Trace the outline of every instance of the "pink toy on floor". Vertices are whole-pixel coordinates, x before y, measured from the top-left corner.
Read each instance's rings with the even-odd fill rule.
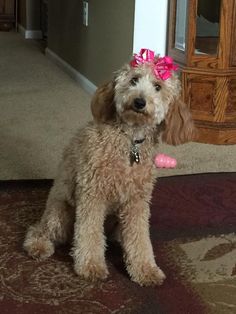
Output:
[[[168,155],[163,154],[159,154],[157,155],[156,155],[155,159],[155,163],[156,167],[161,168],[175,168],[177,164],[177,163],[176,159],[168,156]]]

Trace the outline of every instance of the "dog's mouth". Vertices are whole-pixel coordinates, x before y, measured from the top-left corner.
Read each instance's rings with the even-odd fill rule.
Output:
[[[130,107],[125,110],[124,110],[122,114],[121,113],[122,120],[129,124],[142,125],[147,125],[152,124],[153,120],[153,118],[148,111],[144,109],[140,110],[138,110],[132,107]]]
[[[130,110],[138,114],[146,115],[147,113],[148,112],[144,109],[146,108],[142,109],[138,109],[133,106],[128,110]]]
[[[146,108],[140,109],[138,109],[133,106],[130,106],[126,108],[123,112],[123,114],[133,116],[139,117],[141,118],[147,116],[145,117],[149,116],[149,114]]]
[[[130,105],[130,103],[126,105],[125,105],[123,110],[122,111],[123,114],[127,114],[132,115],[132,114],[136,116],[144,116],[148,115],[148,112],[147,107],[141,108],[137,108],[132,102]]]

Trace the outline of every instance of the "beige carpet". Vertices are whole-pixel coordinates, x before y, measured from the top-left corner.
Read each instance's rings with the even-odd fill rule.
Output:
[[[8,33],[0,32],[0,135],[0,179],[19,179],[42,178],[50,178],[54,176],[55,171],[62,148],[76,129],[86,123],[90,118],[89,106],[90,100],[90,96],[79,87],[74,81],[43,55],[40,48],[39,44],[34,41],[22,39],[21,35],[14,33]]]
[[[37,42],[23,39],[19,34],[0,32],[0,165],[0,180],[17,179],[30,179],[53,178],[55,174],[57,165],[63,148],[77,128],[83,126],[91,117],[89,106],[91,96],[85,92],[68,76],[44,56]],[[219,146],[192,143],[176,147],[160,146],[160,152],[169,154],[178,159],[178,166],[172,170],[159,170],[160,176],[186,174],[205,172],[229,172],[236,171],[236,145],[230,146]]]

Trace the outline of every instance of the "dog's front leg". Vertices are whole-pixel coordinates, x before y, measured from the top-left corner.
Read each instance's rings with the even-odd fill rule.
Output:
[[[132,280],[143,286],[154,285],[160,285],[165,280],[165,276],[161,269],[156,265],[149,233],[149,215],[150,211],[148,203],[140,199],[138,202],[130,202],[123,207],[120,214],[121,232],[121,238],[123,247],[127,270]]]
[[[105,241],[104,230],[105,208],[104,204],[99,204],[98,200],[92,200],[90,199],[86,202],[80,202],[76,209],[76,218],[74,232],[73,254],[74,262],[74,268],[76,273],[80,276],[87,280],[94,281],[98,279],[105,279],[108,275],[108,270],[105,261]]]

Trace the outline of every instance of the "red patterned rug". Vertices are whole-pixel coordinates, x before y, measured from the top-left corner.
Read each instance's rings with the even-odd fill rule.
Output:
[[[113,245],[108,247],[107,258],[111,275],[107,281],[94,284],[79,280],[73,272],[72,260],[69,256],[67,247],[59,248],[54,256],[43,262],[38,262],[28,258],[21,248],[27,227],[38,219],[44,208],[51,181],[30,181],[0,182],[0,313],[21,314],[54,314],[89,313],[93,314],[122,313],[148,314],[169,313],[177,314],[226,313],[236,313],[236,236],[235,232],[236,224],[236,173],[222,173],[220,174],[205,174],[162,178],[158,180],[153,194],[151,226],[151,236],[157,261],[168,277],[163,286],[152,288],[142,288],[130,281],[125,271],[120,248]]]

